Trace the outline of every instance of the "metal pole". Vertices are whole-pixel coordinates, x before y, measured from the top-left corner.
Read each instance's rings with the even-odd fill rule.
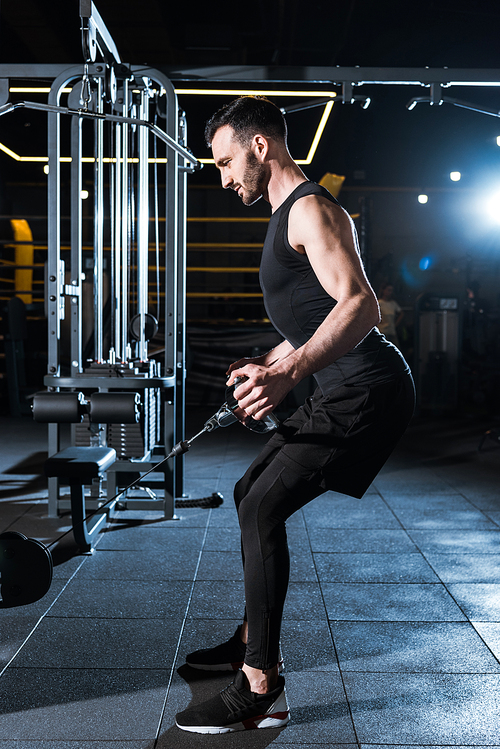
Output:
[[[121,193],[122,217],[121,228],[122,232],[121,243],[121,286],[120,290],[121,310],[121,329],[120,333],[121,345],[121,360],[125,363],[127,356],[127,337],[128,315],[128,265],[127,260],[128,256],[130,216],[128,208],[128,180],[129,176],[128,161],[129,138],[128,140],[129,127],[125,122],[120,126],[122,130],[121,183]],[[128,86],[128,81],[125,79],[123,94],[123,112],[125,117],[128,111],[128,99],[129,95]]]
[[[82,238],[82,199],[81,195],[82,183],[82,126],[83,122],[80,118],[74,117],[71,124],[71,236],[71,262],[70,283],[72,287],[72,294],[70,300],[70,323],[71,375],[73,376],[82,372]]]
[[[95,200],[94,207],[95,211],[94,218],[94,335],[94,361],[101,363],[103,359],[103,279],[104,243],[103,239],[104,223],[104,194],[103,171],[103,120],[99,119],[96,123],[96,144],[95,151],[94,184]],[[98,79],[97,100],[100,114],[103,108],[102,91],[102,79]]]
[[[140,126],[139,131],[139,156],[138,189],[137,240],[137,277],[138,299],[137,311],[140,316],[140,330],[139,349],[138,353],[140,361],[147,361],[147,344],[145,336],[145,323],[148,306],[148,253],[149,231],[149,167],[148,163],[149,149],[149,136],[147,128]],[[149,91],[147,87],[141,91],[140,119],[147,122],[149,114]]]
[[[121,320],[122,306],[120,290],[121,286],[122,245],[121,246],[122,232],[122,222],[124,218],[122,207],[122,167],[120,160],[122,156],[121,131],[122,127],[119,124],[114,127],[115,137],[114,189],[114,230],[112,239],[114,251],[114,278],[115,284],[111,291],[114,316],[113,340],[115,351],[116,360],[123,360],[123,351],[121,337]]]

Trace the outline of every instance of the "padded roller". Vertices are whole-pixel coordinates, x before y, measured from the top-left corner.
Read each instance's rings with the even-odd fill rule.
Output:
[[[34,395],[32,408],[34,421],[44,423],[81,423],[85,412],[83,394],[79,392],[54,392],[42,391]]]
[[[96,392],[89,396],[89,407],[90,421],[94,423],[129,424],[134,423],[138,423],[140,418],[140,397],[138,393],[130,392],[118,392],[104,393]]]

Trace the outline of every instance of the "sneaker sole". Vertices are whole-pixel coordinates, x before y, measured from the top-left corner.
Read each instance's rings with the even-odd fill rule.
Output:
[[[221,734],[246,730],[270,728],[278,728],[286,726],[290,719],[290,712],[288,708],[285,691],[283,692],[270,709],[272,712],[256,716],[237,723],[231,724],[224,726],[185,726],[180,724],[176,721],[177,727],[184,731],[205,734]]]
[[[250,719],[241,723],[232,724],[224,727],[188,726],[183,726],[176,722],[178,728],[187,732],[203,734],[222,734],[246,730],[266,728],[278,728],[286,726],[290,719],[289,713],[278,713],[271,716],[262,716],[259,718]]]

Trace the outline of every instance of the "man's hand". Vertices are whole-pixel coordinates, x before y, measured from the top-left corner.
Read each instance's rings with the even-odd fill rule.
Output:
[[[244,359],[234,363],[229,369],[228,385],[232,384],[237,377],[243,377],[248,378],[236,386],[234,393],[240,407],[249,415],[259,421],[274,410],[296,384],[288,373],[280,365],[266,366],[255,362],[261,357],[254,359]]]

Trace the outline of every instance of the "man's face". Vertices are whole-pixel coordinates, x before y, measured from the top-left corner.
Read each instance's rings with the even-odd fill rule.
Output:
[[[251,205],[261,198],[265,190],[267,182],[267,171],[264,165],[260,162],[251,149],[245,149],[234,137],[232,128],[227,125],[218,130],[213,138],[212,149],[215,163],[221,174],[222,188],[235,190],[245,205]]]

